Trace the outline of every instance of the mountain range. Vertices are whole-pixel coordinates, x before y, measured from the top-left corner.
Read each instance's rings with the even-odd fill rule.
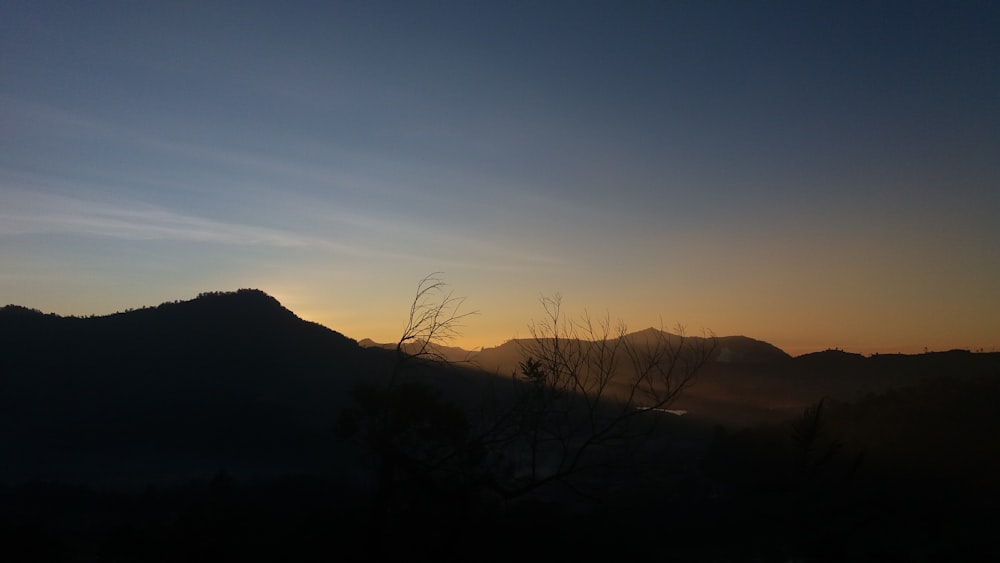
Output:
[[[524,347],[531,341],[527,339],[511,339],[501,345],[477,350],[467,350],[462,348],[431,343],[427,347],[434,355],[448,361],[471,363],[487,371],[494,371],[500,373],[510,373],[524,357]],[[792,358],[787,353],[769,343],[743,336],[714,337],[714,352],[711,359],[715,362],[761,363],[782,361]],[[638,341],[646,340],[662,330],[651,328],[627,334],[627,338]],[[395,349],[396,343],[378,343],[366,338],[359,341],[360,346],[390,349]],[[701,344],[710,337],[683,336],[690,343]],[[404,351],[411,351],[420,347],[424,343],[408,343],[403,347]],[[666,333],[671,342],[678,343],[682,337],[675,334]]]
[[[0,467],[0,482],[30,479],[79,480],[95,483],[141,483],[224,468],[250,474],[351,471],[341,462],[346,455],[333,435],[336,417],[353,399],[352,391],[359,382],[384,382],[395,358],[393,346],[353,340],[336,331],[302,319],[261,290],[245,290],[204,293],[195,298],[103,316],[65,317],[13,305],[0,308],[0,459],[14,460]],[[913,356],[892,355],[867,358],[833,351],[793,358],[771,344],[739,335],[716,338],[715,353],[694,383],[672,406],[714,423],[745,426],[789,416],[823,397],[847,399],[944,374],[968,376],[997,373],[1000,354],[973,354],[961,351]],[[471,352],[455,348],[434,348],[445,359],[463,361],[456,367],[433,368],[439,388],[471,404],[477,388],[466,383],[510,378],[523,358],[522,341],[513,340],[497,347]]]
[[[542,458],[574,447],[573,434],[557,434],[580,397],[570,394],[546,410],[536,409],[537,391],[525,378],[511,384],[527,342],[515,341],[473,353],[455,348],[434,348],[447,361],[408,362],[392,346],[360,341],[299,317],[262,291],[243,288],[99,317],[64,317],[12,305],[0,309],[0,560],[20,561],[329,561],[383,546],[392,559],[407,557],[437,561],[670,557],[689,561],[795,560],[995,560],[1000,447],[994,437],[1000,424],[1000,354],[961,351],[868,357],[832,350],[792,358],[770,344],[742,336],[719,337],[710,360],[668,409],[681,416],[602,401],[582,419],[584,431],[608,413],[627,412],[655,426],[627,426],[626,442],[597,445],[587,469],[523,497],[498,499],[488,483],[519,484],[539,466],[516,445],[557,437],[549,448],[530,449]],[[378,394],[402,361],[409,367],[403,380],[425,384],[398,387],[386,411]],[[649,329],[625,336],[636,345],[651,337],[679,338]],[[382,421],[392,421],[392,442],[378,441]],[[374,395],[374,412],[368,419],[354,417]],[[481,434],[475,420],[502,432]],[[464,440],[469,427],[486,440]]]

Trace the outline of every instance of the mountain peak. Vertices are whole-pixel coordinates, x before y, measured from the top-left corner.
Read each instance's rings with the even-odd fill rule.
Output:
[[[244,315],[249,313],[273,315],[277,314],[286,315],[297,318],[295,314],[286,308],[274,297],[259,289],[244,288],[233,291],[218,291],[202,292],[194,299],[183,301],[177,301],[162,303],[157,309],[169,309],[177,307],[181,307],[187,310],[196,310],[207,313],[238,313]]]
[[[266,304],[281,307],[280,302],[262,290],[250,288],[242,288],[235,291],[221,291],[201,292],[195,299],[195,301],[206,301],[225,300],[232,301],[237,300],[246,303]]]

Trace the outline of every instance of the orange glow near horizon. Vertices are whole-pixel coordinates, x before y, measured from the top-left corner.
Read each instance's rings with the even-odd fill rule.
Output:
[[[867,353],[1000,348],[1000,163],[992,130],[997,88],[996,47],[991,8],[964,2],[942,19],[934,11],[844,6],[844,21],[866,21],[878,12],[878,26],[833,25],[826,10],[718,9],[703,3],[635,3],[616,10],[579,6],[568,20],[562,7],[544,2],[498,6],[494,13],[402,2],[391,11],[376,6],[237,9],[165,3],[155,11],[70,9],[62,3],[11,3],[0,19],[0,120],[4,132],[0,168],[0,305],[10,303],[62,314],[100,314],[192,298],[201,292],[261,288],[298,315],[355,338],[393,341],[402,329],[416,282],[435,270],[477,311],[454,344],[478,349],[526,335],[529,321],[539,317],[538,294],[562,293],[569,315],[607,312],[635,329],[676,325],[767,341],[792,354],[835,348]]]
[[[843,336],[831,337],[828,342],[818,342],[815,337],[806,339],[784,336],[746,329],[733,332],[712,331],[717,337],[734,336],[743,336],[766,342],[781,349],[793,357],[805,354],[832,349],[869,356],[875,354],[916,354],[961,349],[977,352],[1000,352],[1000,345],[971,338],[967,341],[947,340],[940,341],[928,340],[926,344],[872,341],[863,343],[857,339]],[[457,338],[442,344],[474,351],[483,348],[495,347],[515,338],[529,338],[528,319],[521,326],[504,329],[489,326],[484,319],[476,317],[466,327]],[[385,325],[373,322],[367,322],[351,326],[344,325],[338,326],[335,321],[317,311],[317,315],[299,314],[302,318],[317,322],[356,340],[369,339],[381,343],[395,343],[400,337],[400,329],[393,330]],[[628,326],[632,332],[658,325]],[[697,336],[701,334],[689,330],[688,335]]]

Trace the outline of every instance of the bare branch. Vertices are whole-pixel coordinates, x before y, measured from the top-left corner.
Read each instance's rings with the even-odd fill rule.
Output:
[[[461,310],[465,302],[465,297],[455,296],[441,277],[442,272],[433,272],[419,281],[410,309],[407,323],[395,348],[400,357],[428,358],[443,361],[447,359],[435,348],[446,344],[460,336],[464,321],[469,317],[479,313],[475,311],[467,312]]]
[[[531,490],[553,481],[562,481],[602,463],[595,454],[600,451],[609,452],[611,448],[638,447],[651,432],[659,416],[649,412],[663,410],[686,388],[711,356],[715,346],[715,338],[688,339],[680,326],[674,335],[654,328],[631,335],[623,321],[612,322],[610,316],[595,318],[585,312],[578,320],[566,320],[563,315],[561,296],[539,298],[544,314],[543,319],[529,323],[530,340],[522,343],[521,383],[526,387],[518,396],[521,428],[519,445],[530,464],[529,477],[506,490],[506,494]]]

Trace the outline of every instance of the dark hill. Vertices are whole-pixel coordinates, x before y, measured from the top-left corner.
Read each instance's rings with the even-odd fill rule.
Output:
[[[750,338],[745,336],[728,336],[717,338],[717,350],[713,360],[720,362],[746,362],[757,363],[780,362],[790,359],[791,356],[779,348],[767,342]]]
[[[334,446],[329,432],[355,381],[384,375],[389,355],[360,348],[356,342],[318,324],[302,320],[261,290],[246,290],[202,294],[195,299],[97,317],[63,317],[14,306],[0,308],[0,458],[18,462],[3,464],[0,480],[71,479],[113,483],[145,480],[225,469],[267,472],[312,469],[332,462]]]

